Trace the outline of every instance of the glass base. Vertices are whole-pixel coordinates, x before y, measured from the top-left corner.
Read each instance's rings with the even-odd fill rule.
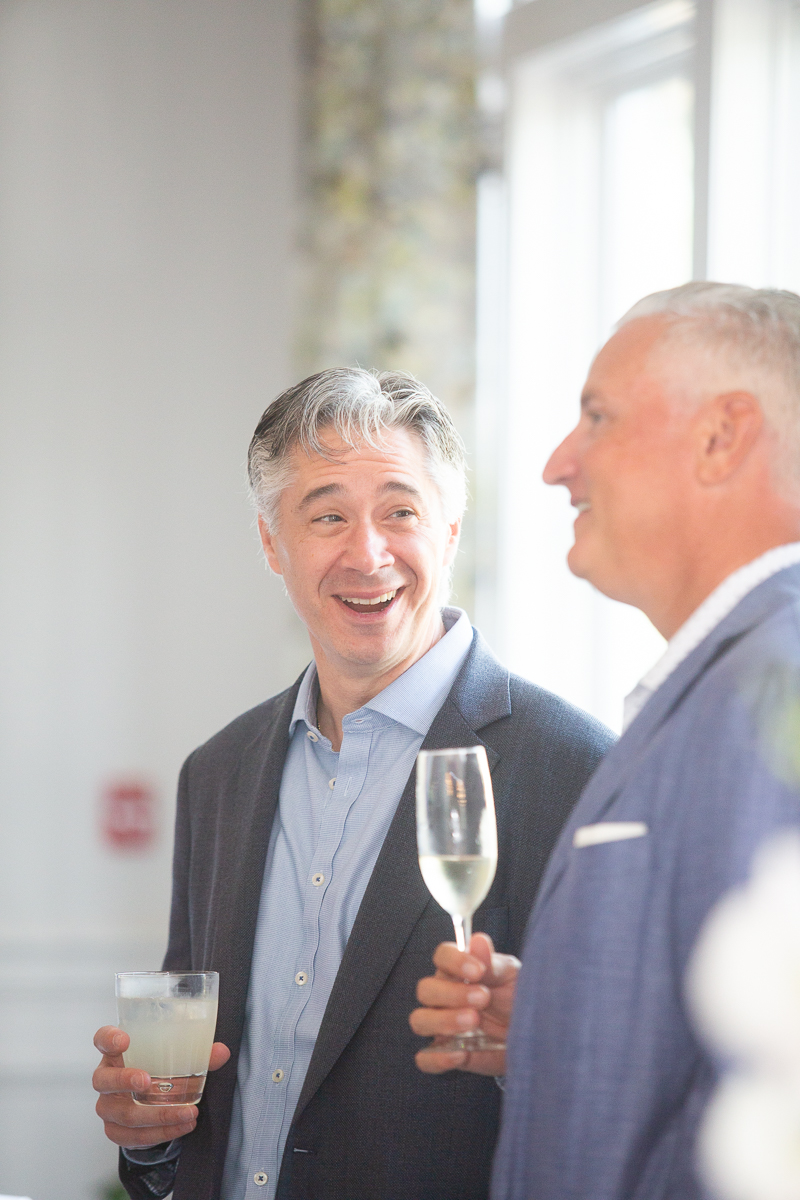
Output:
[[[154,1106],[196,1104],[201,1098],[206,1078],[205,1074],[173,1077],[161,1077],[151,1076],[151,1085],[145,1092],[131,1092],[135,1104]]]
[[[457,1051],[497,1051],[506,1049],[506,1044],[502,1039],[487,1034],[479,1030],[473,1030],[451,1036],[442,1042],[431,1043],[429,1048],[438,1051],[446,1052]]]

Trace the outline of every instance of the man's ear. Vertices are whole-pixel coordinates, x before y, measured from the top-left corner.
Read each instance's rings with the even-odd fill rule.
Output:
[[[259,514],[258,519],[258,525],[259,533],[263,549],[269,565],[272,571],[278,575],[282,575],[282,571],[275,544],[275,540],[266,523],[263,517]]]
[[[701,484],[712,486],[724,483],[741,467],[761,434],[764,424],[763,410],[757,398],[750,392],[733,392],[717,396],[702,409],[697,425],[697,478]]]
[[[449,523],[449,536],[445,551],[444,565],[449,566],[453,561],[457,551],[460,538],[462,519],[459,518]]]

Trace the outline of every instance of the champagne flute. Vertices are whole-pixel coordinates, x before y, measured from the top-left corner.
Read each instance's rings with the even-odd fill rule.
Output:
[[[467,951],[471,939],[473,914],[488,894],[497,866],[497,834],[491,779],[485,747],[420,751],[417,760],[416,791],[417,833],[420,870],[432,897],[452,916],[458,950]],[[439,1050],[491,1050],[504,1048],[504,1043],[479,1030],[471,1030],[436,1045]]]

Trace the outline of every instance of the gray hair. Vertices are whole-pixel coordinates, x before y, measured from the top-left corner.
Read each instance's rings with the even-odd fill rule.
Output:
[[[787,463],[794,475],[800,475],[800,296],[790,291],[775,289],[757,289],[741,285],[710,282],[692,282],[676,288],[652,294],[639,301],[620,320],[617,329],[637,318],[653,315],[665,316],[672,324],[671,334],[690,344],[703,346],[720,352],[732,366],[743,373],[742,386],[757,392],[768,420],[782,437],[789,459]],[[769,386],[770,381],[779,383],[777,391]],[[759,384],[768,383],[762,395]]]
[[[334,368],[317,373],[283,392],[267,407],[254,433],[248,452],[248,474],[252,501],[270,529],[277,529],[280,495],[291,479],[290,453],[295,447],[331,459],[332,453],[323,436],[326,431],[335,433],[347,446],[380,448],[388,430],[403,428],[416,432],[425,447],[428,471],[439,492],[446,519],[460,518],[467,503],[465,447],[444,405],[420,382],[405,372],[379,372],[355,368]]]

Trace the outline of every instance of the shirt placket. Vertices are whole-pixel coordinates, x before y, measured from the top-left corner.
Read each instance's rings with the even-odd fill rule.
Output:
[[[285,1143],[295,1106],[287,1104],[294,1063],[294,1050],[298,1024],[313,995],[314,981],[314,965],[325,928],[323,910],[326,896],[333,883],[334,861],[344,833],[348,813],[360,794],[366,779],[372,734],[372,716],[363,714],[346,720],[345,731],[340,752],[336,754],[316,730],[309,731],[317,767],[315,787],[327,787],[328,794],[323,805],[318,838],[307,878],[303,917],[303,940],[296,960],[292,992],[276,1028],[272,1058],[268,1068],[269,1085],[279,1089],[284,1103],[278,1144]],[[261,1160],[261,1167],[250,1171],[248,1182],[248,1194],[269,1200],[274,1196],[278,1174],[278,1145],[271,1149],[267,1165]],[[293,1088],[293,1102],[299,1098],[299,1088]],[[270,1106],[275,1113],[274,1101]]]

